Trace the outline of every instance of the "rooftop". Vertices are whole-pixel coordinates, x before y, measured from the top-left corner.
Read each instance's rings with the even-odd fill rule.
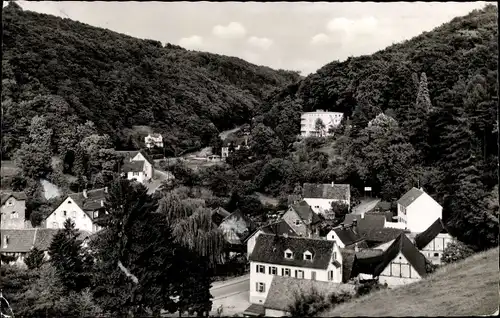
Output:
[[[291,208],[298,214],[300,218],[308,224],[316,224],[320,222],[322,220],[320,216],[313,211],[306,201],[303,200],[291,206]]]
[[[324,199],[345,200],[350,200],[350,184],[322,184],[304,183],[302,193],[302,198],[320,198]]]
[[[13,197],[17,200],[19,201],[26,200],[27,198],[26,194],[23,192],[1,192],[0,196],[1,198],[1,205],[5,204],[8,198]]]
[[[250,261],[281,265],[321,269],[326,269],[330,262],[334,247],[334,242],[332,241],[299,237],[286,237],[267,234],[261,234],[257,239],[254,249],[249,258]],[[286,249],[292,251],[293,255],[292,259],[285,258],[285,253]],[[304,260],[304,254],[308,250],[312,255],[312,260]]]
[[[397,202],[399,204],[405,207],[407,207],[411,204],[419,197],[423,194],[424,194],[423,190],[413,187],[413,188],[403,195]]]
[[[142,172],[143,170],[145,161],[141,161],[143,160],[139,161],[125,161],[122,167],[121,168],[122,172],[128,173],[129,172]]]
[[[0,251],[3,252],[22,253],[29,252],[33,246],[41,250],[44,251],[48,250],[53,237],[60,229],[33,228],[35,229],[0,229],[1,242]],[[85,231],[80,231],[80,238],[82,240],[90,235],[90,233]],[[4,246],[4,242],[6,235],[8,238],[8,243],[6,247]]]
[[[426,247],[429,243],[441,233],[448,233],[441,219],[439,217],[433,224],[429,226],[429,228],[424,231],[425,232],[420,233],[415,236],[415,244],[416,246],[419,250]]]

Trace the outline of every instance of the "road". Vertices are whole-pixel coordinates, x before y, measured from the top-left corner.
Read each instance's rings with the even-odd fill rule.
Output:
[[[352,208],[352,214],[356,214],[358,215],[366,213],[368,211],[369,211],[375,207],[380,200],[381,199],[377,199],[373,198],[374,199],[363,199],[360,204]]]
[[[241,129],[241,127],[238,127],[230,130],[222,131],[219,135],[219,137],[223,140],[225,140],[230,134],[235,132]]]
[[[217,282],[213,283],[213,287],[211,289],[211,293],[214,298],[214,300],[228,297],[232,295],[249,291],[249,275],[245,275],[240,277],[222,282]]]

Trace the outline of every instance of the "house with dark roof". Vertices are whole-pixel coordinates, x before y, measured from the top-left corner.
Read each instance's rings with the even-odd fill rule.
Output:
[[[257,304],[264,304],[269,292],[271,283],[274,277],[278,276],[293,277],[302,280],[314,280],[332,283],[342,283],[342,256],[338,245],[332,241],[300,237],[287,237],[263,233],[258,236],[256,242],[255,246],[249,258],[250,264],[250,303]]]
[[[352,226],[358,234],[361,236],[368,247],[373,247],[378,246],[384,243],[387,243],[397,238],[402,233],[408,233],[410,232],[404,229],[390,228],[386,227],[387,221],[384,215],[369,214],[359,215],[348,214],[343,223],[345,227]]]
[[[25,220],[26,202],[27,198],[25,192],[3,192],[0,194],[1,200],[1,224],[2,228],[7,229],[20,229],[27,228],[31,227],[31,222]]]
[[[247,257],[249,257],[253,251],[254,247],[255,247],[256,241],[259,235],[264,233],[266,234],[277,235],[287,237],[296,237],[300,236],[293,230],[293,228],[288,225],[288,223],[281,219],[280,221],[269,224],[259,228],[244,241],[247,245]]]
[[[336,184],[333,182],[330,184],[322,184],[304,183],[302,190],[302,196],[306,202],[310,205],[315,213],[322,214],[327,218],[333,218],[334,216],[331,212],[331,202],[341,202],[346,204],[350,208],[350,184]]]
[[[24,229],[1,229],[0,230],[1,243],[0,250],[3,255],[17,257],[13,264],[24,266],[24,259],[34,246],[45,253],[45,257],[48,258],[48,254],[47,252],[53,237],[58,231],[58,229],[46,229],[42,228]],[[86,231],[80,231],[80,235],[79,238],[83,240],[91,234]]]
[[[267,317],[281,317],[290,315],[289,306],[292,305],[295,300],[296,295],[305,294],[311,294],[313,290],[327,297],[333,294],[338,294],[344,292],[354,295],[355,291],[355,286],[346,284],[328,282],[316,280],[306,280],[285,276],[274,276],[269,288],[269,293],[263,305],[252,304],[243,314],[260,313]]]
[[[248,216],[244,215],[241,211],[237,210],[228,216],[220,223],[219,227],[222,231],[228,244],[228,251],[236,253],[242,253],[246,252],[246,240],[250,235],[254,233],[257,228],[257,226]]]
[[[75,229],[91,232],[95,232],[99,230],[100,226],[96,224],[96,220],[105,214],[105,204],[108,191],[107,187],[103,188],[90,190],[85,190],[82,192],[70,194],[62,202],[51,214],[46,217],[43,223],[46,228],[57,229],[64,228],[64,222],[70,217],[75,223]]]
[[[212,220],[218,227],[222,222],[223,220],[231,214],[231,213],[227,211],[221,207],[217,207],[219,208],[213,210],[212,215]]]
[[[282,216],[282,220],[283,220],[299,235],[305,237],[319,237],[319,226],[323,219],[319,214],[315,213],[305,200],[300,201],[300,202],[290,205],[286,213]]]
[[[343,225],[338,226],[334,228],[327,234],[326,239],[331,240],[337,243],[340,248],[353,248],[363,241],[364,239],[357,231],[357,227],[353,226],[347,226]]]
[[[405,234],[401,234],[383,254],[382,260],[375,268],[373,274],[374,277],[378,277],[379,283],[383,284],[387,283],[388,286],[396,286],[408,284],[415,282],[419,280],[427,275],[427,267],[428,261],[425,257],[409,239]]]
[[[454,242],[455,240],[448,232],[445,226],[440,218],[439,218],[425,231],[416,235],[414,239],[414,243],[418,250],[430,261],[435,265],[441,265],[441,258],[443,254],[444,250],[448,244]]]
[[[129,180],[135,180],[142,183],[150,182],[154,175],[154,162],[145,152],[139,151],[115,151],[123,157],[123,162],[121,166],[121,170],[122,176],[127,178]]]
[[[424,231],[438,219],[442,218],[442,206],[420,188],[420,189],[414,187],[403,195],[397,202],[397,221],[406,224],[406,227],[412,232],[419,233]]]

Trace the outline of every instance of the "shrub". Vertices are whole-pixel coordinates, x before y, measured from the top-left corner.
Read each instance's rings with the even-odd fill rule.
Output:
[[[370,280],[368,281],[360,284],[356,286],[356,297],[360,297],[364,295],[368,294],[374,291],[387,288],[387,284],[379,284],[378,281],[374,280]]]
[[[473,249],[467,245],[459,241],[456,241],[447,245],[443,252],[441,260],[443,264],[448,264],[453,263],[466,258],[474,254]]]

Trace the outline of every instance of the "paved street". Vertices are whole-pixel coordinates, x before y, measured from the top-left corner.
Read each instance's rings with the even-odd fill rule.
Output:
[[[369,211],[375,207],[380,200],[380,199],[373,198],[371,199],[363,199],[360,204],[352,208],[352,214],[363,214]]]

